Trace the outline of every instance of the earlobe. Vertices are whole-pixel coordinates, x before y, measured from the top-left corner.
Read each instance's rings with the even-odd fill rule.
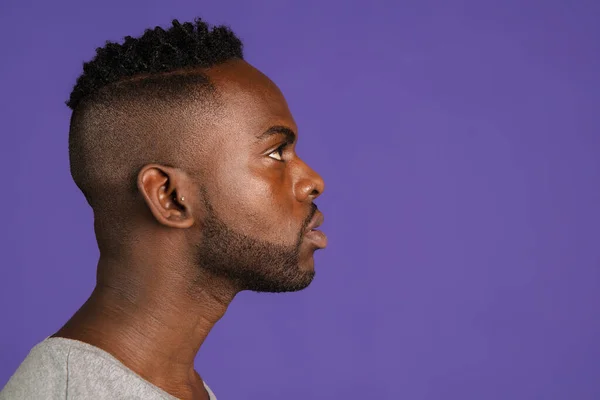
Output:
[[[138,189],[147,206],[156,220],[163,225],[175,228],[190,228],[194,223],[190,206],[184,203],[185,197],[182,193],[184,187],[187,187],[186,182],[186,177],[173,168],[157,165],[147,165],[139,172],[137,183]]]

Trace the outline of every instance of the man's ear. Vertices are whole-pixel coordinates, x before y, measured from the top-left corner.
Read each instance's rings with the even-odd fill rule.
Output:
[[[190,228],[194,223],[194,219],[192,215],[192,209],[189,203],[185,202],[186,194],[185,192],[190,190],[192,186],[187,175],[180,170],[174,168],[156,164],[150,164],[143,167],[138,174],[137,183],[138,188],[147,205],[157,221],[163,225],[175,228]]]

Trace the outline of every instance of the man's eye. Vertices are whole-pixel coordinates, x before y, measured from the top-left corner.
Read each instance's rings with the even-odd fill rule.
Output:
[[[270,156],[274,154],[278,154],[278,158],[272,157],[273,158],[279,161],[283,161],[282,157],[283,153],[283,151],[287,145],[287,143],[285,143],[279,147],[271,153],[268,155]]]

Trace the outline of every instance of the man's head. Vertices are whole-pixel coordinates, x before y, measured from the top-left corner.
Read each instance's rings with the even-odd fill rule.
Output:
[[[172,257],[172,265],[163,266],[179,274],[194,274],[188,268],[195,268],[198,276],[225,279],[237,289],[274,292],[300,290],[310,283],[314,275],[312,254],[320,246],[317,232],[307,233],[320,214],[313,202],[324,190],[323,180],[295,154],[297,128],[283,95],[271,80],[243,60],[241,41],[226,27],[210,28],[199,19],[191,23],[179,24],[176,20],[170,29],[148,30],[139,38],[126,37],[123,44],[107,43],[85,67],[67,103],[73,110],[69,144],[72,177],[94,210],[96,235],[102,257],[126,262],[148,258],[150,261],[167,253]]]

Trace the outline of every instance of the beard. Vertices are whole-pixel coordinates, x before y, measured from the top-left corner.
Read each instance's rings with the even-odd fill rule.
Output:
[[[194,247],[195,264],[205,271],[228,280],[240,291],[247,290],[257,292],[293,292],[302,290],[309,286],[315,275],[314,269],[304,270],[300,268],[300,248],[302,243],[304,229],[308,224],[317,210],[316,205],[312,204],[312,211],[306,219],[298,235],[295,244],[288,246],[260,240],[233,230],[217,216],[204,190],[203,197],[207,214],[203,226],[202,232],[203,240]]]

